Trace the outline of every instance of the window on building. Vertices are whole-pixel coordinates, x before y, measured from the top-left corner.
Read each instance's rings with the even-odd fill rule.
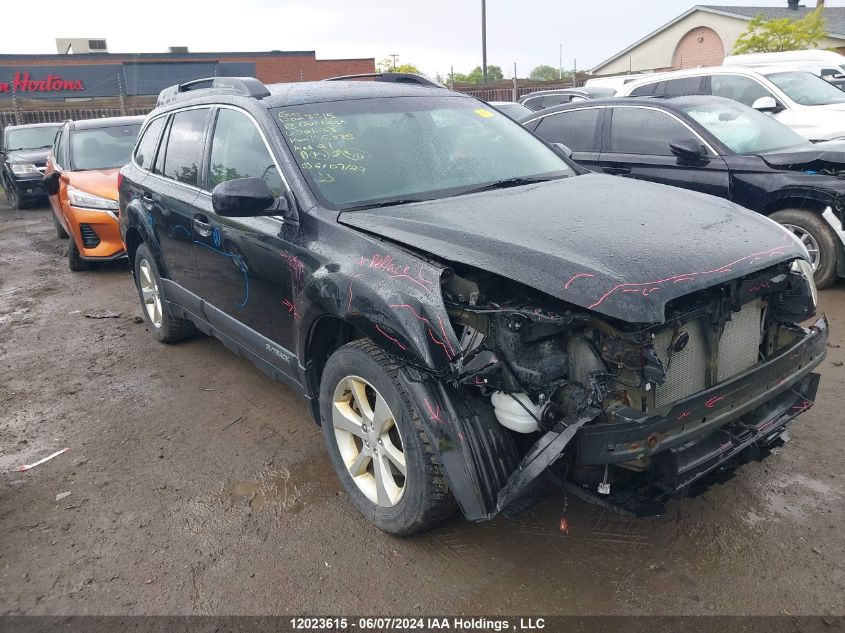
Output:
[[[692,132],[676,119],[661,111],[647,108],[627,107],[617,107],[613,109],[609,152],[618,153],[656,155],[672,155],[669,144],[673,140],[693,137]]]
[[[103,51],[107,50],[106,40],[102,39],[95,40],[88,40],[89,50],[99,50]]]
[[[562,143],[568,147],[574,152],[583,152],[598,151],[598,142],[597,125],[601,111],[598,107],[580,110],[569,110],[545,117],[537,128],[536,133],[549,143]]]
[[[207,184],[209,190],[222,183],[234,179],[251,177],[262,178],[275,196],[281,195],[283,190],[283,181],[276,167],[275,162],[262,139],[254,123],[245,115],[235,110],[221,109],[218,114],[213,137]]]
[[[160,170],[164,176],[193,186],[198,186],[198,177],[208,109],[204,108],[183,111],[175,113],[172,118],[163,163]],[[157,166],[162,162],[158,161]]]

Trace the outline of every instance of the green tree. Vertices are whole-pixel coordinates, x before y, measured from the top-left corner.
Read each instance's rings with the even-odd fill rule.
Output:
[[[740,54],[758,52],[774,52],[800,50],[815,48],[820,40],[826,36],[826,21],[822,13],[823,6],[819,6],[812,12],[800,19],[793,20],[789,18],[785,18],[766,20],[760,13],[750,21],[746,30],[739,37],[734,44],[733,53]]]
[[[396,72],[409,73],[422,74],[418,68],[415,65],[408,63],[399,64],[395,67],[393,67],[393,59],[388,57],[381,60],[376,64],[377,72]]]
[[[479,84],[483,83],[483,74],[481,66],[478,66],[467,74],[455,73],[451,76],[453,83],[466,83]],[[494,65],[487,65],[487,78],[488,82],[500,81],[505,78],[501,67]]]
[[[539,65],[530,72],[529,77],[531,80],[540,81],[549,81],[559,79],[560,74],[558,69],[549,65]]]

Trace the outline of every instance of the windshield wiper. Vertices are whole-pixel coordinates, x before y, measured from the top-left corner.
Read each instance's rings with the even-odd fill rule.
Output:
[[[341,209],[343,211],[349,211],[362,210],[407,204],[427,201],[432,199],[430,198],[402,198],[404,199],[390,200],[354,206]]]
[[[520,177],[510,178],[492,182],[484,185],[463,190],[454,195],[463,195],[498,189],[501,189],[556,180],[565,176],[535,176],[533,177]]]

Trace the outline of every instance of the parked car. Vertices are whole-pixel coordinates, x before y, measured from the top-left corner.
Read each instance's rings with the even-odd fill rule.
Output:
[[[512,119],[517,120],[531,114],[532,110],[519,103],[502,101],[493,101],[488,103],[488,104]]]
[[[547,90],[533,92],[520,97],[519,102],[531,110],[536,111],[566,103],[581,101],[597,98],[604,98],[613,96],[617,90],[605,87],[585,87],[578,88]]]
[[[584,86],[588,88],[595,88],[597,87],[610,88],[617,92],[625,85],[646,78],[654,79],[663,73],[639,73],[637,74],[629,74],[612,76],[594,77],[586,80]]]
[[[48,153],[60,124],[48,123],[26,125],[8,126],[4,129],[0,146],[0,177],[8,203],[15,209],[20,209],[28,203],[36,202],[46,197],[41,184]]]
[[[126,256],[117,223],[118,195],[117,189],[119,169],[128,162],[144,120],[143,116],[106,118],[65,122],[56,135],[47,162],[44,179],[44,190],[48,194],[57,236],[62,239],[70,237],[68,251],[69,268],[73,271],[88,270],[92,262],[113,260]]]
[[[795,416],[812,406],[819,378],[813,371],[826,355],[827,321],[821,317],[810,327],[798,326],[816,311],[816,292],[806,251],[793,235],[768,219],[723,200],[674,188],[592,174],[570,162],[523,127],[474,98],[432,86],[395,83],[387,72],[374,81],[335,80],[265,86],[255,79],[217,78],[167,88],[150,115],[120,182],[120,224],[149,331],[161,342],[174,343],[199,328],[305,396],[322,430],[330,460],[351,502],[369,521],[388,532],[406,534],[430,527],[459,507],[473,521],[520,510],[542,489],[548,467],[584,498],[640,512],[659,512],[667,498],[684,492],[714,469],[765,453]]]
[[[810,141],[845,139],[845,93],[829,83],[810,73],[783,69],[777,66],[748,68],[732,67],[718,67],[676,71],[665,75],[657,80],[644,80],[624,86],[617,96],[642,96],[665,97],[696,95],[711,95],[729,98],[766,113],[794,130]]]
[[[572,152],[572,159],[591,170],[682,187],[725,198],[783,224],[799,238],[809,251],[818,288],[829,287],[845,270],[843,223],[845,219],[845,141],[831,141],[813,144],[770,117],[734,101],[717,97],[699,96],[644,101],[634,98],[591,101],[588,108],[572,104],[526,117],[522,122],[547,142],[565,144]]]
[[[770,67],[784,66],[794,70],[801,70],[812,73],[826,79],[845,73],[845,56],[832,51],[815,49],[817,50],[808,50],[732,55],[725,57],[722,63],[723,66],[732,66],[751,67],[766,66]]]

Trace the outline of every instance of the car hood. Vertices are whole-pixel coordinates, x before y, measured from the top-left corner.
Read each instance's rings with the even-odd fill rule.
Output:
[[[845,168],[845,141],[826,141],[815,143],[809,143],[796,147],[758,155],[769,165],[773,167],[804,167],[808,169],[812,166],[824,168],[824,164],[841,169]]]
[[[51,148],[47,148],[26,149],[14,150],[8,153],[6,158],[7,162],[16,162],[40,164],[45,164]]]
[[[767,267],[777,262],[806,256],[796,240],[776,223],[722,199],[667,186],[593,174],[543,183],[380,209],[341,212],[339,222],[451,261],[470,265],[519,282],[574,305],[631,323],[663,323],[667,301]]]
[[[71,172],[66,172],[69,179],[69,184],[88,193],[91,193],[112,200],[118,200],[118,193],[117,184],[119,168],[104,170],[91,170]]]

